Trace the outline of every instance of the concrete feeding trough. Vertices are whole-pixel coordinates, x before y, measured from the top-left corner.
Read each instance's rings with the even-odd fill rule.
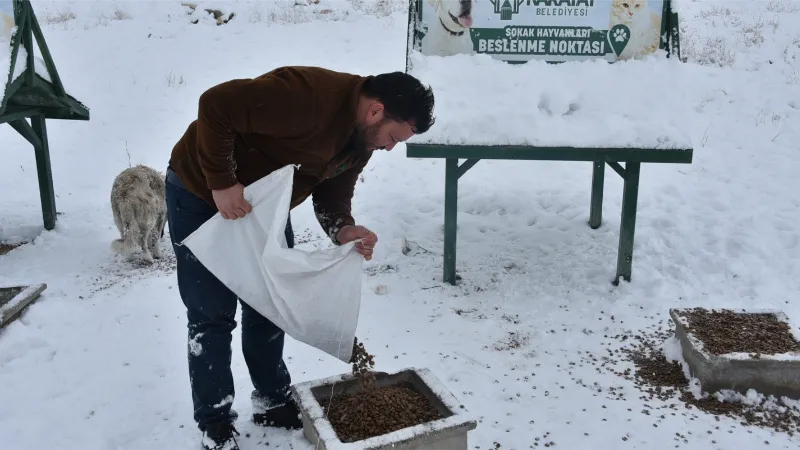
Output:
[[[26,286],[22,286],[0,287],[0,328],[4,327],[19,317],[23,309],[39,297],[42,292],[47,288],[45,283]]]
[[[732,390],[745,395],[750,388],[764,395],[773,395],[778,398],[784,396],[795,399],[800,398],[800,352],[796,351],[781,353],[763,353],[756,354],[740,352],[734,352],[722,354],[712,354],[696,333],[691,332],[689,320],[683,315],[697,310],[693,308],[671,309],[669,313],[675,325],[675,334],[681,346],[683,358],[689,367],[692,376],[699,380],[703,391],[713,393],[722,390]],[[788,326],[788,330],[795,342],[800,343],[800,336],[786,315],[781,310],[745,310],[717,309],[713,311],[724,311],[737,314],[769,314]]]
[[[423,395],[443,418],[358,441],[346,443],[341,441],[326,416],[322,406],[330,397],[361,391],[362,387],[360,379],[351,374],[345,374],[299,384],[292,387],[292,394],[300,409],[304,435],[314,446],[315,450],[396,449],[419,450],[468,450],[468,432],[476,428],[477,422],[468,417],[465,409],[429,369],[408,368],[393,374],[376,373],[375,387],[390,386],[405,382],[410,383],[414,390]]]

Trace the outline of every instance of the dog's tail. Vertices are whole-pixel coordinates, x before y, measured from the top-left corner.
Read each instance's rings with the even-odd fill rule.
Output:
[[[124,255],[129,255],[135,251],[138,247],[137,243],[131,237],[130,233],[123,239],[116,239],[111,243],[112,250],[116,253]]]
[[[119,229],[121,234],[121,238],[113,240],[111,244],[112,251],[126,256],[132,254],[138,247],[136,236],[136,230],[133,230],[132,223],[133,212],[130,205],[125,203],[120,204],[112,203],[112,210],[116,224]]]

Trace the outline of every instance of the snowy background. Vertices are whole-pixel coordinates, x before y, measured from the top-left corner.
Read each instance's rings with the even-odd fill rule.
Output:
[[[681,96],[687,101],[694,162],[690,165],[643,164],[632,281],[613,288],[623,181],[607,170],[602,228],[588,228],[591,163],[482,161],[460,181],[458,271],[465,281],[456,288],[441,281],[444,162],[408,159],[402,146],[375,156],[358,185],[353,207],[357,221],[375,230],[381,240],[374,259],[366,264],[359,338],[375,356],[377,370],[391,372],[410,366],[430,367],[480,422],[470,436],[470,448],[529,449],[553,443],[560,449],[797,448],[800,436],[739,425],[738,420],[679,409],[660,417],[643,413],[646,404],[668,406],[681,401],[645,400],[634,382],[597,368],[590,359],[614,353],[622,344],[612,337],[651,327],[667,330],[668,308],[679,306],[733,306],[783,309],[794,321],[800,321],[797,293],[800,288],[800,198],[797,194],[800,148],[800,1],[680,1],[687,82],[680,92],[653,92],[639,101],[656,104],[662,95]],[[91,108],[91,122],[48,121],[51,155],[59,218],[57,230],[43,233],[33,148],[8,126],[0,127],[0,243],[28,242],[0,257],[0,286],[47,282],[48,290],[20,319],[0,332],[0,440],[6,449],[154,449],[199,448],[200,435],[193,423],[187,370],[185,312],[178,293],[168,238],[161,242],[169,257],[152,268],[139,268],[112,256],[109,243],[116,237],[108,197],[113,178],[130,164],[147,164],[164,171],[172,147],[196,114],[197,97],[210,86],[232,78],[257,76],[279,65],[302,64],[366,74],[404,69],[406,4],[393,0],[326,0],[306,6],[283,0],[264,2],[203,2],[193,14],[177,1],[33,1],[34,7],[66,89]],[[310,449],[300,432],[264,431],[248,422],[250,381],[241,355],[237,328],[233,360],[242,448]],[[289,338],[285,352],[295,383],[350,371],[349,366]],[[306,246],[328,245],[307,203],[292,215],[298,240]],[[217,9],[234,18],[221,27],[204,9]],[[404,236],[420,245],[419,251],[404,256],[400,243]],[[614,370],[634,367],[621,360]],[[631,76],[631,87],[643,81]]]

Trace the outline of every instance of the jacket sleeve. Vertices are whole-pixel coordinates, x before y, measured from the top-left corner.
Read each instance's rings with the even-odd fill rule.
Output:
[[[197,126],[198,159],[209,189],[214,190],[225,189],[236,184],[236,163],[234,157],[234,140],[237,133],[254,133],[282,137],[295,137],[309,132],[315,123],[311,84],[308,79],[299,72],[290,68],[281,68],[260,77],[252,79],[237,79],[225,82],[210,88],[201,95],[199,100]]]
[[[336,237],[341,228],[348,225],[355,225],[355,221],[351,214],[351,201],[353,197],[356,183],[368,161],[363,161],[338,175],[324,181],[315,188],[312,194],[312,201],[316,217],[323,229],[335,245],[340,245]]]

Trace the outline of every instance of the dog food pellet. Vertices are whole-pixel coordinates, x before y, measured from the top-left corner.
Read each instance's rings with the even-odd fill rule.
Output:
[[[363,343],[359,343],[357,338],[354,339],[353,356],[351,357],[352,365],[352,374],[361,378],[362,384],[365,390],[371,389],[374,385],[375,381],[375,375],[372,369],[374,366],[374,356],[368,353],[365,348]]]

